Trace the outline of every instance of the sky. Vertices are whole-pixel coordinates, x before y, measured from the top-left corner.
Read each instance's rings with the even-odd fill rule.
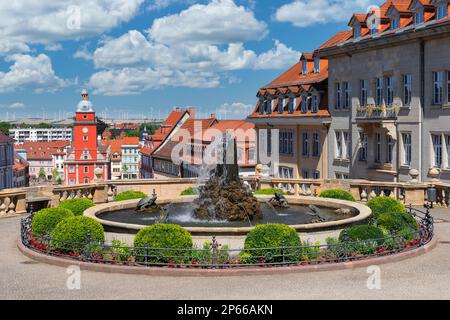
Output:
[[[348,30],[347,23],[354,12],[366,12],[370,5],[379,5],[381,1],[373,0],[154,0],[15,0],[0,2],[0,120],[10,120],[25,117],[43,117],[64,118],[73,114],[83,88],[88,89],[95,109],[99,115],[118,119],[145,118],[163,118],[175,107],[197,107],[198,117],[206,117],[213,113],[224,119],[242,118],[250,113],[256,102],[257,91],[297,62],[302,52],[311,52],[339,31]]]

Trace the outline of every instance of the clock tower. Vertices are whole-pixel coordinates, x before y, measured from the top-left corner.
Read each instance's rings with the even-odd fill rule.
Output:
[[[108,179],[108,160],[107,151],[104,146],[99,146],[97,136],[97,125],[95,113],[87,91],[83,90],[81,94],[81,100],[78,104],[76,112],[73,133],[73,141],[71,150],[69,152],[65,166],[66,183],[71,184],[82,184],[91,183],[95,178],[94,172],[97,168],[101,168],[103,172],[103,179]]]

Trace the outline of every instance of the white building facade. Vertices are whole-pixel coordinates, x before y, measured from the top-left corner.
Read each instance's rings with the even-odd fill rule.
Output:
[[[72,128],[51,128],[47,129],[31,128],[26,128],[24,129],[10,129],[9,132],[10,137],[16,141],[16,144],[21,144],[26,141],[39,142],[48,142],[66,140],[72,141],[72,134]]]

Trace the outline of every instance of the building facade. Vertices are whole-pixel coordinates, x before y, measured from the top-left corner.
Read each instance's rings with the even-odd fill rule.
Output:
[[[13,188],[13,178],[14,156],[14,140],[0,132],[0,190],[4,189]]]
[[[73,185],[74,184],[86,184],[90,183],[96,178],[95,173],[96,169],[101,170],[102,174],[100,177],[104,179],[109,179],[109,148],[98,143],[97,128],[97,123],[94,109],[92,104],[89,100],[89,95],[87,91],[83,90],[81,96],[81,100],[78,105],[76,112],[74,126],[74,136],[72,146],[68,151],[67,158],[64,163],[64,168],[65,184]]]
[[[48,142],[65,140],[72,141],[72,128],[50,128],[46,129],[32,128],[26,128],[22,129],[18,128],[16,129],[10,129],[9,134],[16,142],[16,144],[22,144],[27,141],[38,142]]]
[[[450,39],[449,0],[412,1],[394,0],[384,3],[379,11],[353,15],[349,23],[352,30],[346,33],[347,38],[338,46],[330,46],[317,50],[316,55],[329,61],[329,98],[332,121],[328,136],[329,153],[328,160],[328,178],[334,179],[351,178],[384,181],[409,181],[417,172],[419,181],[427,181],[434,177],[435,168],[439,171],[441,180],[450,181]]]
[[[140,142],[138,137],[126,137],[121,139],[106,140],[102,140],[101,144],[109,146],[110,160],[110,173],[111,179],[116,180],[123,179],[121,180],[140,179],[140,171],[141,155],[140,151],[141,147]]]
[[[17,153],[15,153],[14,158],[13,180],[13,187],[15,188],[28,187],[30,184],[29,167],[29,163]]]

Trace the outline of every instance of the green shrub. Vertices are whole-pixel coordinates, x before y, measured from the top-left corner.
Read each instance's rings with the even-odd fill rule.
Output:
[[[378,227],[386,229],[391,235],[401,234],[406,236],[407,240],[413,240],[416,236],[415,232],[418,230],[418,224],[416,220],[412,216],[405,212],[393,212],[391,213],[384,213],[379,216],[376,221]]]
[[[59,222],[67,218],[74,217],[73,213],[69,210],[62,208],[47,208],[41,210],[34,215],[32,221],[32,230],[35,235],[42,236],[52,232]]]
[[[125,262],[130,260],[132,255],[131,253],[131,249],[129,248],[128,244],[124,243],[119,240],[113,240],[111,244],[110,250],[111,258],[112,260]]]
[[[226,264],[231,262],[231,259],[227,250],[229,250],[229,245],[223,245],[219,248],[213,249],[211,247],[211,241],[205,241],[200,249],[197,248],[193,251],[191,256],[192,262],[201,265],[209,265],[213,262],[220,265]],[[215,261],[213,261],[213,257],[212,252],[215,256]]]
[[[398,212],[402,213],[406,211],[405,206],[399,201],[395,199],[388,197],[376,197],[367,202],[367,206],[372,210],[372,215],[376,220],[381,214],[386,213],[398,213]]]
[[[375,226],[369,225],[360,225],[356,226],[350,227],[342,231],[339,236],[339,241],[344,241],[344,234],[347,233],[349,242],[355,241],[374,240],[383,239],[384,237],[383,231],[379,228]]]
[[[189,187],[191,188],[188,188],[181,192],[181,196],[187,196],[198,195],[199,193],[199,192],[198,188],[193,187]]]
[[[95,219],[83,216],[76,216],[62,220],[54,229],[51,234],[52,239],[51,248],[60,250],[69,251],[80,252],[89,248],[91,253],[95,247],[105,242],[103,226],[97,221]]]
[[[94,206],[95,205],[93,201],[89,199],[83,198],[79,198],[81,199],[70,199],[62,201],[59,205],[59,208],[62,208],[70,210],[73,214],[77,216],[79,215],[83,215],[84,211],[89,208]]]
[[[193,243],[191,234],[181,227],[177,225],[169,224],[157,224],[143,229],[139,231],[134,240],[134,247],[138,248],[137,252],[139,256],[147,254],[151,256],[146,259],[138,256],[136,260],[140,262],[146,261],[152,263],[168,263],[172,262],[181,263],[187,263],[190,259],[191,253],[188,249],[192,249]],[[160,248],[175,249],[185,249],[187,250],[149,250],[146,248],[152,248],[156,249]]]
[[[320,193],[319,197],[326,198],[338,199],[343,200],[352,201],[352,202],[356,201],[355,199],[350,192],[340,189],[327,189],[329,190],[325,190]]]
[[[250,250],[244,251],[252,256],[252,260],[246,255],[246,260],[254,263],[263,261],[267,263],[283,261],[282,250],[280,247],[300,247],[301,243],[300,238],[295,229],[289,226],[281,224],[267,224],[263,225],[258,225],[251,231],[246,236],[244,247],[246,249],[260,249],[262,250]],[[292,249],[284,249],[284,261],[300,261],[302,252],[300,248],[296,248]],[[273,249],[263,249],[261,248],[275,248]]]
[[[115,196],[114,201],[122,201],[134,199],[141,199],[146,197],[148,196],[144,193],[139,191],[125,191]]]
[[[253,193],[255,194],[258,195],[275,195],[276,192],[278,192],[283,195],[287,195],[286,194],[283,190],[279,189],[271,188],[265,188],[267,189],[263,189],[257,190]]]

